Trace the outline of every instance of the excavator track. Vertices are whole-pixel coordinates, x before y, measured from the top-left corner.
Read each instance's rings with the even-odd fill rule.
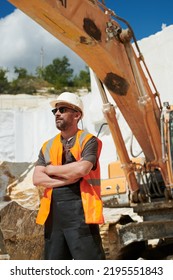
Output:
[[[100,230],[102,241],[103,246],[105,253],[106,259],[109,260],[116,259],[117,255],[117,251],[120,249],[117,247],[120,247],[118,240],[119,239],[117,235],[116,228],[116,227],[115,223],[106,223],[102,225],[100,225]]]

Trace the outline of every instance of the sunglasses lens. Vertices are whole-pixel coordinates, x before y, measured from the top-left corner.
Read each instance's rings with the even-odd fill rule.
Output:
[[[52,113],[55,115],[57,111],[57,108],[56,108],[52,110]]]
[[[65,107],[61,107],[58,109],[61,114],[65,113],[66,112],[66,108]]]
[[[55,115],[58,110],[61,114],[65,113],[67,108],[65,107],[59,107],[61,108],[56,108],[52,110],[52,113]]]

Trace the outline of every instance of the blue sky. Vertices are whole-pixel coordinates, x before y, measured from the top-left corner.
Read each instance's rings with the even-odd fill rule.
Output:
[[[105,0],[105,3],[107,3],[107,6],[114,10],[116,14],[128,21],[133,29],[136,36],[137,40],[147,37],[161,30],[162,23],[168,25],[166,26],[173,24],[173,0]]]
[[[162,24],[169,25],[173,24],[173,1],[171,0],[113,0],[105,0],[105,4],[106,4],[108,8],[112,9],[118,15],[128,21],[133,29],[137,39],[138,40],[153,34],[161,30]],[[14,7],[6,0],[0,0],[0,18],[4,17],[14,11]]]

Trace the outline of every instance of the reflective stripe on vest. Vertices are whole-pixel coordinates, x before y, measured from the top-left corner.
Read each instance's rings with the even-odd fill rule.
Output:
[[[92,223],[99,224],[104,223],[103,212],[103,207],[100,195],[101,192],[100,187],[100,168],[99,161],[97,160],[97,165],[95,170],[91,170],[89,174],[85,176],[80,182],[80,188],[83,206],[85,218],[85,222],[88,224]],[[47,164],[51,162],[51,164],[56,165],[62,165],[62,158],[63,146],[60,138],[60,134],[59,134],[48,141],[43,145],[42,150]],[[83,151],[85,145],[93,135],[86,132],[82,130],[78,130],[74,146],[70,150],[76,160],[76,161],[80,160],[82,151]],[[37,216],[36,223],[40,224],[44,224],[48,216],[50,209],[51,198],[52,192],[52,188],[47,188],[45,191],[44,196],[41,200],[40,208]],[[97,159],[99,157],[101,151],[102,143],[97,137],[98,146]]]

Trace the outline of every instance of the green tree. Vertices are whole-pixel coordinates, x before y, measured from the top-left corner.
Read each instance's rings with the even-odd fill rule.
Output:
[[[19,76],[16,78],[20,79],[25,78],[29,75],[28,74],[26,69],[21,67],[16,67],[15,65],[14,69],[14,73],[15,73]]]
[[[86,70],[81,70],[78,75],[77,74],[74,78],[74,86],[78,88],[88,88],[86,89],[90,90],[90,75],[88,66],[86,66]]]
[[[65,56],[64,55],[62,59],[58,58],[54,59],[52,63],[53,64],[47,65],[44,69],[43,74],[43,78],[48,82],[52,84],[53,84],[56,89],[62,89],[62,88],[71,86],[73,81],[73,70],[74,69],[70,68],[70,64],[68,58]]]
[[[6,75],[8,71],[7,69],[0,68],[0,93],[7,93],[7,91],[9,87],[9,83],[7,78]]]
[[[35,81],[36,77],[35,77],[32,75],[28,75],[28,73],[26,69],[21,67],[16,67],[15,65],[14,69],[14,73],[18,74],[17,75],[17,78],[12,81],[10,85],[10,89],[9,93],[14,94],[19,94],[24,93],[29,94],[33,94],[36,92]]]

